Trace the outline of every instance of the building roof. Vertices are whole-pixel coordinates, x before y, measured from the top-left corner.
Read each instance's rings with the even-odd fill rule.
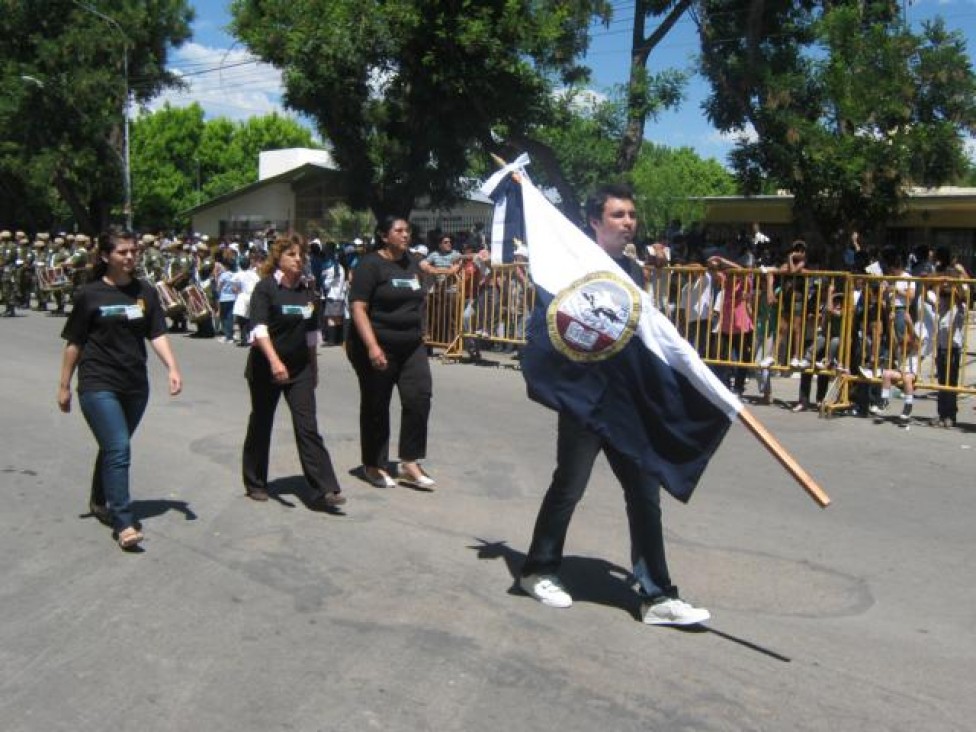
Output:
[[[256,191],[262,188],[280,183],[292,184],[312,176],[320,177],[340,174],[336,170],[316,163],[307,163],[275,176],[264,179],[233,190],[188,209],[184,213],[192,216],[209,208],[226,202],[242,195]]]

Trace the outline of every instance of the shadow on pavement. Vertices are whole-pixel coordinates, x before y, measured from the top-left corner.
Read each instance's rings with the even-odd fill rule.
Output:
[[[558,575],[576,602],[588,602],[624,610],[636,620],[640,620],[640,599],[633,587],[635,580],[629,571],[610,562],[600,559],[570,556],[564,558]],[[525,559],[525,554],[512,548],[504,541],[492,542],[476,537],[477,544],[467,547],[477,552],[477,558],[484,560],[502,559],[514,581],[508,594],[526,596],[516,583]],[[716,629],[709,625],[698,624],[687,626],[666,626],[673,630],[691,634],[712,634],[779,661],[787,663],[791,662],[790,658],[755,643]]]
[[[142,520],[162,515],[170,511],[175,511],[181,513],[186,521],[192,521],[198,518],[196,513],[192,510],[187,502],[183,501],[163,499],[151,499],[149,500],[138,500],[132,501],[130,505],[135,516],[138,520]]]
[[[293,496],[302,503],[305,508],[311,511],[336,515],[346,515],[339,507],[321,508],[315,504],[313,495],[304,477],[300,475],[295,475],[275,479],[269,482],[267,489],[268,494],[271,499],[290,508],[294,508],[296,504],[287,500],[283,496]]]
[[[559,577],[576,602],[587,602],[622,609],[636,619],[639,614],[639,597],[631,587],[633,579],[629,571],[605,560],[587,557],[566,556],[563,560],[559,573]],[[513,580],[509,594],[527,596],[516,584],[526,555],[512,548],[504,541],[491,542],[475,537],[481,543],[467,547],[476,551],[479,559],[503,559]]]

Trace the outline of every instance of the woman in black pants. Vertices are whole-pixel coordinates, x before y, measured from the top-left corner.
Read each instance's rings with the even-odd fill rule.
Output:
[[[424,339],[423,316],[425,297],[419,264],[409,253],[410,225],[405,219],[387,216],[377,227],[376,236],[381,248],[361,258],[353,274],[349,298],[353,326],[348,345],[348,355],[358,377],[361,395],[360,412],[361,450],[364,474],[367,481],[376,487],[393,487],[396,483],[385,470],[389,459],[390,403],[394,386],[398,389],[402,409],[399,444],[399,481],[408,485],[427,490],[432,490],[436,483],[417,463],[426,456],[427,427],[432,391],[432,382]]]
[[[253,341],[246,368],[252,408],[243,449],[243,480],[248,497],[258,501],[268,501],[267,480],[271,435],[275,410],[282,393],[291,412],[294,431],[303,473],[313,492],[309,507],[315,510],[331,510],[345,502],[329,455],[317,426],[315,391],[318,382],[317,353],[320,337],[318,328],[317,295],[312,283],[305,281],[302,275],[307,249],[303,239],[295,237],[276,239],[262,271],[263,278],[255,287],[250,299],[250,317]]]

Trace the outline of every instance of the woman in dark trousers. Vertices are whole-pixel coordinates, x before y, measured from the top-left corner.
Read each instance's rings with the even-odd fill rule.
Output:
[[[329,512],[344,502],[330,456],[317,427],[315,391],[318,382],[317,353],[320,337],[318,328],[317,293],[312,283],[305,280],[302,275],[308,248],[299,236],[275,240],[262,272],[263,277],[253,290],[250,301],[250,319],[253,338],[245,374],[249,388],[252,407],[243,449],[243,480],[248,497],[258,501],[268,501],[267,480],[271,435],[276,405],[283,394],[290,410],[303,475],[314,493],[308,507]]]
[[[93,279],[76,293],[72,310],[61,336],[67,341],[63,355],[58,396],[59,409],[67,414],[71,408],[71,381],[77,366],[79,404],[99,446],[92,481],[89,506],[92,513],[101,521],[112,526],[119,544],[123,549],[133,549],[144,538],[131,508],[129,490],[130,442],[147,405],[149,390],[145,341],[149,340],[153,349],[167,368],[170,394],[176,396],[182,390],[182,378],[166,336],[166,324],[154,287],[134,277],[137,251],[133,234],[113,233],[99,236]]]
[[[348,355],[358,377],[361,397],[360,410],[361,453],[365,479],[376,487],[393,487],[396,483],[385,470],[389,459],[390,403],[394,386],[398,389],[402,409],[399,442],[399,481],[417,488],[432,490],[436,483],[417,463],[426,456],[428,421],[432,391],[432,381],[424,339],[423,317],[426,294],[418,261],[409,254],[410,226],[403,218],[387,217],[378,225],[376,235],[381,248],[362,257],[353,274],[349,297],[353,327],[350,332]]]

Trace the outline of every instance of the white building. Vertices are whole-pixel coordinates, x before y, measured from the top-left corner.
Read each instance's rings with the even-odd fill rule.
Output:
[[[331,209],[346,202],[343,174],[335,168],[328,151],[294,148],[262,152],[259,161],[259,181],[205,202],[189,210],[192,230],[216,238],[239,236],[243,239],[253,238],[271,227],[278,231],[295,231],[303,234],[324,229]],[[492,210],[492,201],[478,193],[472,193],[463,201],[449,209],[433,209],[423,204],[411,212],[410,219],[420,237],[433,230],[451,233],[469,229],[479,223],[489,228]]]

